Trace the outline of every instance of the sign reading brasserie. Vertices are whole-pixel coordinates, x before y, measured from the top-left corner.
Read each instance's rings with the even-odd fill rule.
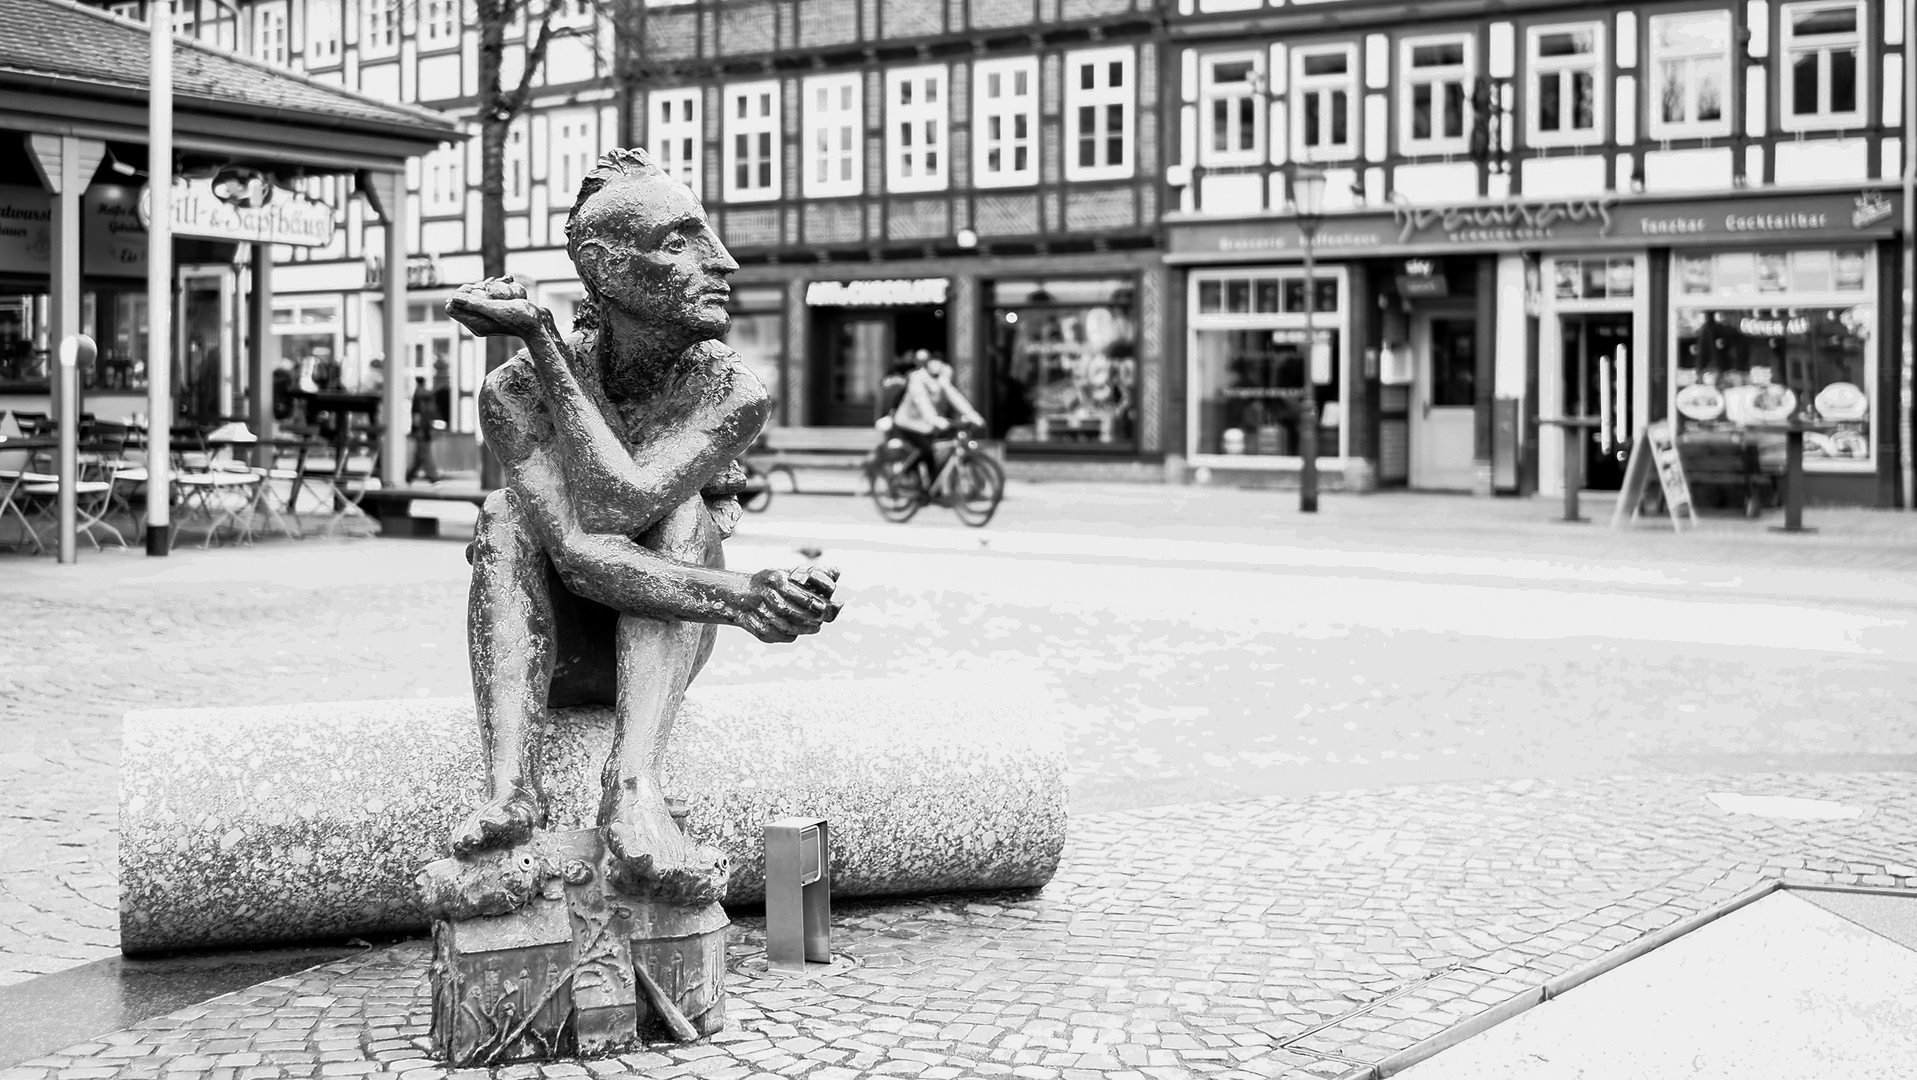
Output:
[[[1632,199],[1609,195],[1535,201],[1515,200],[1447,205],[1397,205],[1390,208],[1327,214],[1315,241],[1316,250],[1327,255],[1430,251],[1452,248],[1504,250],[1553,245],[1638,247],[1704,241],[1771,241],[1790,238],[1889,236],[1898,207],[1894,194],[1869,190],[1860,193],[1687,200]],[[1293,218],[1278,216],[1248,220],[1178,222],[1171,230],[1169,245],[1174,258],[1303,251],[1303,237]]]
[[[332,242],[336,226],[333,209],[326,204],[280,188],[269,187],[265,203],[255,206],[220,198],[211,179],[175,178],[171,198],[173,230],[176,235],[250,243],[269,243],[318,248]],[[138,213],[143,224],[151,224],[151,188],[141,190]]]

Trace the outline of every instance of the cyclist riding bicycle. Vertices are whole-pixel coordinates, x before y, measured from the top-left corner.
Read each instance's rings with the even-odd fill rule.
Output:
[[[883,403],[889,405],[875,426],[910,446],[924,489],[928,490],[951,445],[965,427],[983,428],[983,419],[952,381],[952,368],[942,359],[933,356],[926,350],[919,350],[893,370],[882,385]]]

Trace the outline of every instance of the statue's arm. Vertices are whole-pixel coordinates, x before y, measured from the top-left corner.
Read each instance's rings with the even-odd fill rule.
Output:
[[[622,534],[592,531],[580,519],[549,415],[543,414],[523,363],[503,366],[488,379],[480,394],[480,420],[488,444],[500,457],[509,485],[520,495],[538,540],[571,592],[629,615],[735,625],[766,641],[788,641],[812,632],[837,615],[838,604],[830,599],[837,574],[817,567],[793,572],[769,570],[750,575],[690,564],[659,555]]]
[[[577,357],[557,329],[550,312],[527,299],[523,287],[507,278],[465,286],[448,303],[448,311],[475,332],[513,333],[523,341],[544,394],[554,430],[553,446],[575,496],[572,509],[589,532],[634,535],[645,531],[706,484],[749,447],[767,416],[764,390],[752,381],[732,380],[726,397],[648,445],[642,459],[636,458],[611,419],[614,411],[595,381],[581,377],[588,358]]]

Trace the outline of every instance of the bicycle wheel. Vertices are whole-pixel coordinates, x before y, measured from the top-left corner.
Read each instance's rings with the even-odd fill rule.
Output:
[[[745,463],[746,479],[747,487],[737,494],[737,500],[743,509],[750,512],[761,513],[768,509],[772,500],[772,488],[769,477],[766,473],[749,463]]]
[[[989,523],[1002,499],[1004,490],[1004,474],[997,461],[973,451],[962,464],[958,478],[958,497],[953,507],[960,520],[971,527],[981,527]]]
[[[882,518],[890,522],[903,523],[911,519],[923,503],[919,473],[909,453],[897,453],[881,450],[870,467],[871,489],[872,499]]]

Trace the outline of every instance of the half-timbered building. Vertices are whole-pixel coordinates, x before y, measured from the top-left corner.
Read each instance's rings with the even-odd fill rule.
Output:
[[[1681,445],[1701,446],[1804,415],[1811,497],[1885,506],[1897,500],[1899,245],[1905,92],[1903,5],[1863,0],[1697,0],[1631,4],[1517,0],[1497,5],[1181,0],[1170,21],[1166,102],[1170,308],[1186,363],[1170,377],[1167,446],[1204,474],[1283,484],[1295,477],[1299,395],[1312,349],[1302,332],[1302,231],[1288,184],[1298,166],[1324,170],[1327,196],[1316,238],[1319,345],[1315,376],[1327,477],[1352,489],[1392,486],[1479,491],[1558,490],[1568,452],[1588,486],[1617,488],[1632,439],[1654,420],[1670,418]],[[1568,444],[1549,421],[1590,418]]]

